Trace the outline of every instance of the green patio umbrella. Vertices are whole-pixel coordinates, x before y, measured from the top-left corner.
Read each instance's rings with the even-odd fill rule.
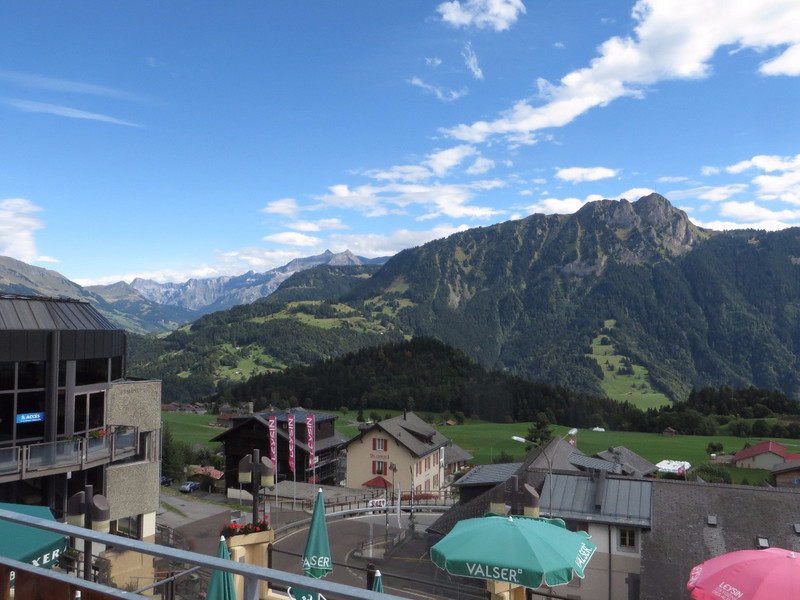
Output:
[[[322,489],[320,488],[315,502],[307,542],[302,557],[302,567],[305,574],[309,576],[319,578],[325,576],[333,570],[325,516]]]
[[[236,600],[236,596],[234,582],[232,573],[226,571],[214,570],[211,574],[207,591],[206,600]],[[224,536],[221,536],[217,554],[217,558],[230,559],[230,555],[225,540]]]
[[[50,567],[54,565],[67,546],[67,538],[62,534],[4,520],[0,520],[0,555],[23,562],[30,563],[37,566]],[[0,503],[0,509],[19,513],[53,521],[56,520],[48,507],[40,506]]]
[[[483,517],[463,520],[457,523],[450,533],[431,548],[431,558],[436,565],[454,575],[507,582],[535,589],[543,585],[552,586],[566,584],[576,575],[583,578],[585,568],[597,548],[588,539],[588,533],[567,531],[563,520],[487,514]]]
[[[382,580],[382,576],[380,570],[376,570],[375,573],[372,587],[372,591],[383,593],[384,591]]]

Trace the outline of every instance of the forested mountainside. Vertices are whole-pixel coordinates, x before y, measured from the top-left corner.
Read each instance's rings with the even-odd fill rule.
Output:
[[[798,398],[800,386],[800,230],[714,232],[698,228],[664,198],[654,194],[636,201],[602,201],[590,203],[573,215],[540,215],[462,232],[397,254],[375,273],[323,270],[306,273],[303,280],[286,280],[284,302],[281,289],[263,301],[210,315],[162,340],[137,340],[132,346],[130,366],[134,373],[165,378],[165,397],[172,398],[172,387],[202,374],[204,391],[266,371],[329,359],[362,348],[419,336],[439,339],[487,369],[599,397],[604,368],[590,353],[590,342],[601,334],[632,364],[646,367],[648,382],[674,400],[685,400],[692,390],[711,386],[760,387]],[[187,398],[200,392],[176,391],[174,398]]]

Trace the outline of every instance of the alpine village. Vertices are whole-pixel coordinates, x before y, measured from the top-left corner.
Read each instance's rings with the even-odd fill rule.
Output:
[[[705,561],[730,553],[757,551],[777,563],[800,548],[800,229],[713,231],[696,226],[666,198],[653,194],[636,199],[590,201],[574,214],[541,214],[457,233],[382,259],[366,259],[349,252],[312,256],[263,273],[167,285],[144,279],[83,288],[56,272],[0,257],[0,522],[5,529],[0,572],[0,598],[310,599],[314,598],[514,600],[543,597],[582,600],[686,599]],[[713,598],[742,599],[744,591],[727,582]]]

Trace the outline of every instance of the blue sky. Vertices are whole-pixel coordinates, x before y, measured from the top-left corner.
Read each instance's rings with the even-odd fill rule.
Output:
[[[167,281],[269,270],[297,257],[347,249],[366,257],[384,256],[462,230],[540,213],[572,213],[587,201],[605,198],[634,200],[654,189],[704,227],[779,229],[800,224],[800,4],[795,0],[657,0],[600,2],[596,0],[310,1],[29,1],[0,3],[0,254],[57,271],[81,284],[129,281],[137,276]]]

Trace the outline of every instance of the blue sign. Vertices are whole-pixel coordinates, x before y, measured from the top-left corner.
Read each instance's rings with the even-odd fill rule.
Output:
[[[35,413],[24,413],[16,415],[16,423],[19,424],[29,423],[36,422],[40,422],[44,420],[44,412],[37,412]]]

